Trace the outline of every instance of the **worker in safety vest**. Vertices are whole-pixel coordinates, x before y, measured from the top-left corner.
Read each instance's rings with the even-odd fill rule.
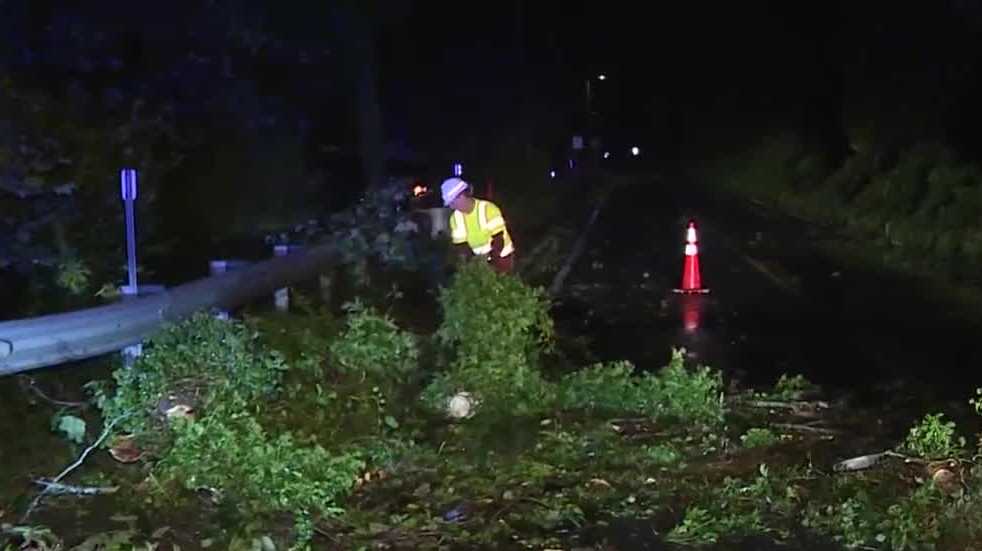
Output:
[[[500,273],[508,273],[513,269],[514,257],[514,248],[500,209],[492,202],[474,198],[471,193],[469,184],[460,178],[454,177],[444,181],[441,186],[441,194],[445,205],[453,209],[449,223],[452,242],[462,254],[485,257],[493,268]]]

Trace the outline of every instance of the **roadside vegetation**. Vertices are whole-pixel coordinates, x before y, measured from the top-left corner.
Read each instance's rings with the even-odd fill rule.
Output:
[[[864,256],[867,263],[917,275],[928,275],[946,282],[957,281],[978,284],[977,274],[982,266],[982,171],[978,164],[943,142],[906,141],[884,142],[871,136],[872,129],[859,127],[849,130],[849,152],[841,162],[830,161],[827,156],[808,146],[794,132],[780,132],[751,139],[742,149],[717,152],[689,174],[699,182],[741,197],[762,202],[780,210],[833,229],[831,246],[839,255]]]
[[[683,350],[675,350],[667,366],[635,366],[626,361],[576,366],[566,361],[542,291],[468,262],[439,294],[440,320],[435,331],[424,331],[393,315],[403,295],[364,296],[348,304],[341,318],[310,298],[291,314],[251,313],[234,322],[201,315],[156,335],[134,367],[117,369],[111,379],[88,385],[102,421],[62,412],[53,426],[75,450],[104,438],[93,456],[117,461],[91,460],[60,481],[64,493],[50,492],[26,523],[15,522],[11,504],[1,504],[8,549],[248,549],[520,547],[533,549],[601,546],[616,540],[624,522],[641,523],[648,537],[679,547],[731,545],[751,537],[792,544],[825,541],[856,549],[955,549],[977,540],[982,529],[977,443],[940,412],[928,414],[888,449],[852,449],[849,416],[801,376],[786,375],[769,389],[732,389],[713,368],[688,364]],[[44,524],[91,508],[96,499],[107,517],[85,529],[54,530]]]

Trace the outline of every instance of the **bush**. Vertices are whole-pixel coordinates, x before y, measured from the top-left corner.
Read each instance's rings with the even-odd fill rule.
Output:
[[[419,352],[415,336],[398,328],[394,322],[386,316],[379,314],[356,301],[348,306],[347,327],[330,348],[331,355],[341,372],[350,374],[355,373],[385,380],[403,380],[418,368]]]
[[[621,361],[604,364],[596,364],[567,375],[559,382],[557,392],[558,406],[564,409],[613,414],[642,412],[651,393],[642,391],[642,386],[650,386],[651,376],[634,377],[634,365],[627,361]]]
[[[931,482],[920,486],[908,495],[885,507],[877,503],[869,493],[862,489],[855,490],[852,496],[839,498],[835,504],[826,505],[808,504],[801,525],[814,530],[831,535],[835,541],[840,542],[848,548],[878,548],[899,550],[934,549],[942,534],[951,529],[951,509],[946,509],[943,495]]]
[[[78,295],[84,293],[88,288],[91,282],[92,273],[88,266],[81,259],[68,257],[59,262],[57,266],[57,273],[55,279],[57,286],[65,290],[73,295]]]
[[[154,418],[158,417],[161,400],[177,394],[183,402],[192,402],[196,409],[206,411],[213,405],[239,396],[251,402],[278,391],[282,373],[287,367],[280,354],[262,349],[255,341],[256,335],[241,322],[219,320],[206,314],[199,314],[186,321],[167,327],[151,338],[144,351],[132,367],[118,369],[112,374],[116,384],[116,392],[110,397],[102,385],[93,385],[99,407],[107,420],[127,416],[117,424],[118,429],[128,432],[141,432],[150,429]]]
[[[778,442],[778,437],[770,429],[764,428],[750,428],[745,434],[741,435],[740,439],[745,448],[764,447],[770,446]]]
[[[550,350],[553,346],[554,328],[548,313],[548,303],[541,289],[528,287],[515,277],[494,273],[484,262],[474,261],[462,265],[449,287],[442,290],[440,297],[444,318],[436,334],[437,340],[451,351],[454,357],[449,372],[439,377],[423,396],[433,406],[445,392],[465,390],[476,395],[486,409],[506,408],[513,413],[523,414],[539,411],[550,406],[549,390],[541,376],[538,363],[540,353]]]
[[[797,494],[791,489],[793,481],[801,475],[796,469],[772,472],[766,464],[760,464],[756,476],[752,479],[726,477],[721,482],[715,482],[707,495],[688,507],[682,521],[666,534],[666,540],[677,544],[700,545],[715,543],[726,538],[766,533],[775,531],[767,521],[777,518],[789,518],[797,508]]]
[[[680,422],[716,425],[723,421],[722,382],[720,374],[705,367],[690,370],[684,366],[684,351],[674,349],[671,363],[656,374],[634,375],[634,366],[626,361],[594,365],[566,376],[558,383],[556,393],[558,406],[570,410],[579,409],[597,412],[620,414],[625,413],[672,419]]]
[[[927,414],[920,423],[911,428],[901,448],[905,451],[919,457],[929,459],[938,459],[955,457],[961,453],[965,443],[963,438],[955,439],[955,424],[951,422],[942,422],[943,414]]]
[[[801,375],[790,376],[783,373],[775,384],[772,394],[774,398],[781,400],[798,400],[802,399],[804,395],[816,392],[819,388]]]
[[[658,392],[654,401],[649,407],[650,413],[684,422],[717,425],[723,423],[725,410],[722,378],[720,373],[704,366],[693,369],[687,369],[684,364],[684,350],[673,350],[672,358],[668,366],[658,373]]]
[[[248,514],[287,512],[296,515],[298,541],[305,541],[312,537],[311,515],[333,515],[342,512],[338,500],[346,495],[365,465],[357,456],[349,454],[334,456],[320,446],[301,447],[288,432],[275,437],[268,435],[254,418],[245,411],[245,403],[240,402],[231,408],[218,410],[196,422],[182,421],[175,425],[176,440],[169,452],[157,467],[163,479],[178,481],[187,489],[212,488],[231,499]]]
[[[241,322],[219,320],[202,313],[182,323],[166,328],[152,339],[145,354],[130,368],[118,369],[113,375],[118,387],[110,398],[103,387],[95,390],[106,421],[122,417],[119,429],[144,434],[143,440],[157,444],[154,454],[162,458],[155,468],[163,480],[178,482],[187,489],[211,488],[247,514],[292,513],[297,521],[297,537],[302,543],[312,536],[312,515],[332,515],[341,511],[338,502],[348,491],[365,464],[358,456],[347,454],[333,455],[319,445],[303,446],[287,432],[270,436],[255,417],[279,386],[286,365],[281,356],[258,345],[257,335]],[[174,398],[194,405],[194,416],[176,419],[165,425],[160,411],[162,400]]]

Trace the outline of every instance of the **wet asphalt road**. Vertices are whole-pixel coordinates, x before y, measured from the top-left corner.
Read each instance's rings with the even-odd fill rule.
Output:
[[[755,207],[752,203],[724,200],[688,186],[639,176],[636,183],[612,196],[591,234],[588,249],[570,277],[556,313],[562,328],[592,337],[594,351],[605,359],[630,359],[641,369],[656,368],[666,364],[672,347],[684,346],[694,360],[721,369],[728,376],[751,386],[772,384],[782,374],[801,374],[835,392],[864,404],[909,408],[912,412],[945,411],[956,417],[969,413],[968,400],[982,381],[977,369],[982,359],[982,315],[955,316],[950,305],[933,302],[915,280],[843,266],[819,252],[818,241],[835,237],[829,228],[819,228]],[[711,289],[710,295],[680,297],[671,290],[680,285],[686,220],[693,218],[698,223],[703,284]]]

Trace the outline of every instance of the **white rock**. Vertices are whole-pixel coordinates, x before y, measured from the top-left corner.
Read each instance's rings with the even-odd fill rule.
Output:
[[[458,419],[462,419],[472,415],[476,404],[472,395],[466,392],[460,392],[452,397],[448,402],[447,409],[448,416]]]

